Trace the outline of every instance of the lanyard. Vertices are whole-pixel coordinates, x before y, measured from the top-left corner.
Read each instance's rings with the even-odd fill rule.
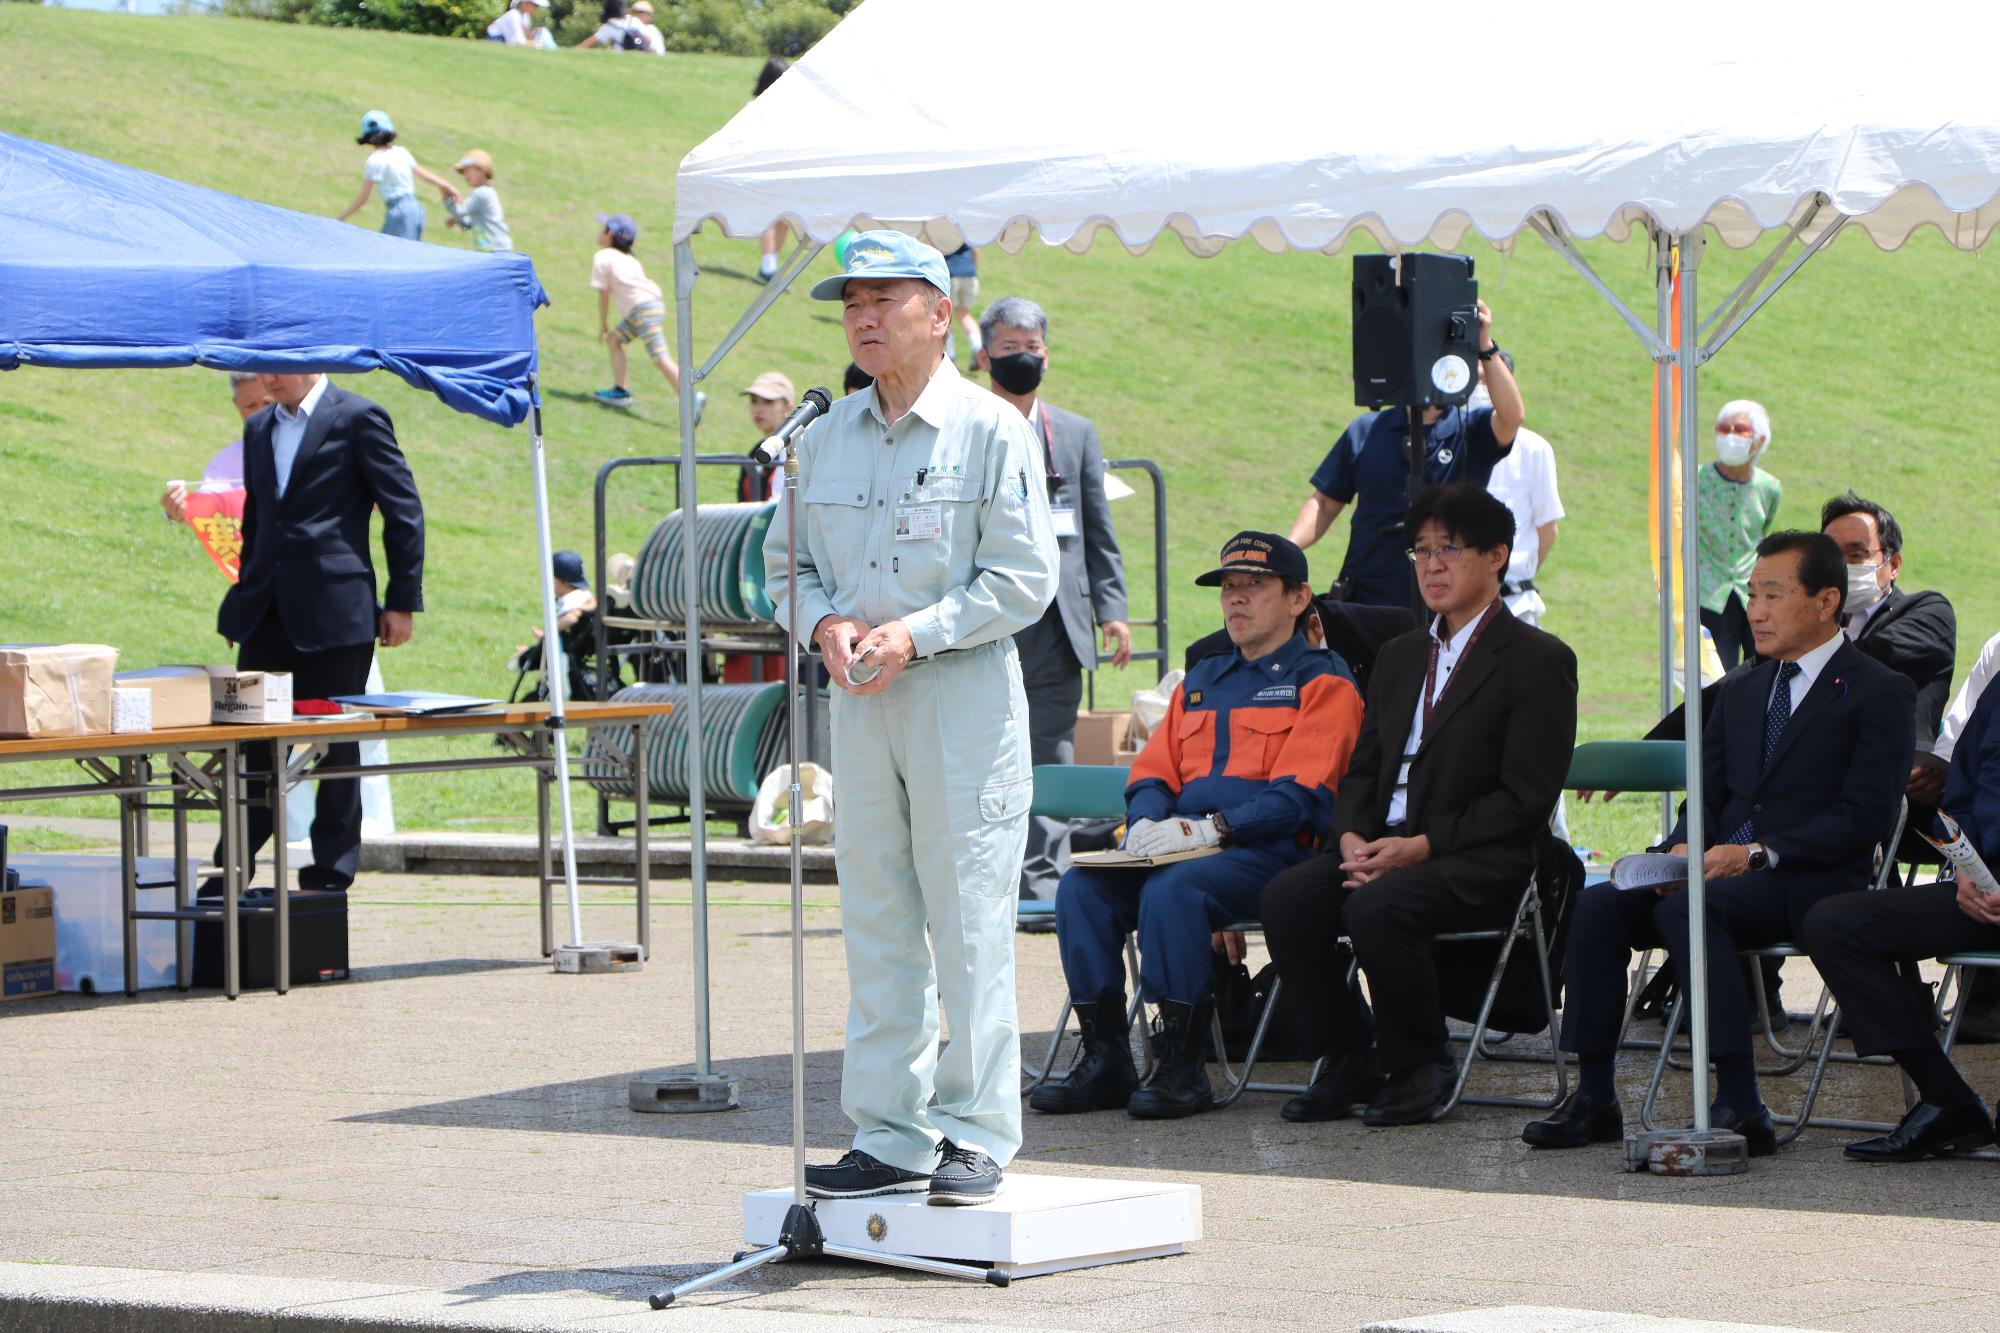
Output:
[[[1428,736],[1431,719],[1436,704],[1449,689],[1458,676],[1456,667],[1446,679],[1442,690],[1437,690],[1436,680],[1442,644],[1438,636],[1433,634],[1430,641],[1429,660],[1425,679],[1422,706],[1423,733]],[[1499,610],[1501,599],[1496,597],[1479,619],[1459,654],[1460,662],[1468,654]]]
[[[1048,411],[1045,404],[1038,399],[1036,405],[1036,419],[1039,425],[1045,452],[1045,473],[1052,495],[1061,480],[1061,475],[1057,472],[1053,456],[1052,433]]]

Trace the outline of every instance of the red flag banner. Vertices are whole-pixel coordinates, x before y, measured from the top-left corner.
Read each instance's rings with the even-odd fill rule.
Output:
[[[238,580],[240,560],[243,543],[242,522],[247,492],[241,488],[225,490],[205,490],[188,493],[185,503],[187,518],[207,554],[232,584]]]

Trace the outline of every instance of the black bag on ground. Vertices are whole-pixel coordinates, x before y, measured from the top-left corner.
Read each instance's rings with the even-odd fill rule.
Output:
[[[1244,963],[1228,964],[1220,953],[1214,959],[1216,1013],[1220,1017],[1228,1059],[1239,1062],[1246,1057],[1259,1020],[1269,1002],[1278,977],[1275,964],[1267,964],[1253,977]],[[1296,991],[1280,992],[1259,1056],[1260,1061],[1290,1062],[1316,1059],[1307,1030],[1297,1008]],[[1336,948],[1337,957],[1329,963],[1345,973],[1350,952],[1344,943]]]
[[[1561,1005],[1564,955],[1571,911],[1585,881],[1584,867],[1569,844],[1544,831],[1537,847],[1535,883],[1541,911],[1551,979],[1557,1004]],[[1531,938],[1516,943],[1502,976],[1488,1020],[1489,1031],[1535,1034],[1545,1031],[1549,1020],[1542,1000],[1539,968]],[[1445,1012],[1451,1017],[1468,1023],[1476,1021],[1500,945],[1496,942],[1472,941],[1441,944],[1436,955]]]

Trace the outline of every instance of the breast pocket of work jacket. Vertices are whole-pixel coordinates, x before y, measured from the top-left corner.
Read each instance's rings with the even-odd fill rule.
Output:
[[[804,489],[804,528],[812,560],[829,589],[853,588],[860,583],[871,545],[869,495],[872,483],[866,478],[829,478],[812,480]]]

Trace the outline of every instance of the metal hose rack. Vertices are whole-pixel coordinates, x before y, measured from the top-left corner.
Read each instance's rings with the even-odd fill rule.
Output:
[[[699,611],[705,624],[770,627],[773,606],[765,588],[763,544],[777,506],[774,502],[699,505],[695,515],[693,550],[698,561]],[[631,595],[636,616],[649,620],[673,623],[685,620],[684,565],[690,550],[682,511],[669,512],[654,529],[636,557]]]
[[[717,802],[748,805],[754,802],[761,778],[784,762],[784,686],[780,683],[704,686],[702,750],[709,798]],[[683,683],[634,685],[613,696],[620,701],[673,703],[675,712],[644,727],[648,800],[685,805],[690,791],[687,779],[690,743],[683,705],[687,691]],[[606,762],[614,755],[622,759],[631,755],[635,728],[606,725],[591,729],[581,768],[591,787],[606,798],[632,800],[632,783],[617,763]]]

